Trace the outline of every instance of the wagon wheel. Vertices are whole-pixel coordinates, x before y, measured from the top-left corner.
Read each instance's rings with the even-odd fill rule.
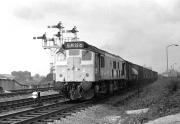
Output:
[[[109,94],[113,94],[114,88],[114,87],[113,83],[110,83],[109,86]]]

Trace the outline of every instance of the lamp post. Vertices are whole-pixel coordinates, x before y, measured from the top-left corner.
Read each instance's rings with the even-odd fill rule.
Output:
[[[173,71],[174,70],[174,66],[178,63],[173,63],[172,66]]]
[[[168,72],[168,48],[172,46],[180,46],[177,44],[171,44],[167,46],[166,49],[167,62],[167,74]]]

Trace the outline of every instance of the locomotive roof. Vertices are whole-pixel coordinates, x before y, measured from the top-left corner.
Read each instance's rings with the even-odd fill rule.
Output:
[[[90,50],[94,52],[99,53],[103,55],[105,55],[105,53],[113,56],[121,59],[125,61],[124,59],[119,56],[108,52],[98,48],[94,46],[87,43],[87,42],[82,41],[79,41],[75,42],[65,42],[62,46],[63,49],[85,49]]]
[[[108,52],[98,48],[94,46],[87,43],[87,42],[82,41],[79,41],[75,42],[66,42],[62,45],[62,49],[61,47],[57,53],[63,50],[63,49],[67,50],[65,49],[83,49],[90,50],[94,52],[99,53],[103,55],[108,54],[115,57],[120,58],[122,60],[135,65],[137,66],[141,66],[140,65],[135,64],[122,58],[119,56]],[[142,67],[145,68],[142,66],[140,67]],[[149,68],[148,70],[150,70]]]

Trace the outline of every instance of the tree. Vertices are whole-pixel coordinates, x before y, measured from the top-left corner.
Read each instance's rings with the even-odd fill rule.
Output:
[[[11,75],[15,76],[15,80],[20,81],[18,82],[26,83],[32,80],[31,73],[32,72],[24,71],[15,71],[11,72]]]

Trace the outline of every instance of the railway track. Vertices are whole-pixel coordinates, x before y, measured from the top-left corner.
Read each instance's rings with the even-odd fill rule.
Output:
[[[7,115],[3,116],[0,117],[0,123],[3,124],[46,124],[49,122],[54,122],[54,120],[61,120],[59,119],[64,118],[69,115],[70,115],[75,112],[82,110],[90,106],[101,103],[103,103],[110,97],[101,97],[103,98],[94,99],[80,103],[65,102],[59,103],[55,103],[53,104],[40,107],[39,107],[25,111],[23,111]],[[136,95],[137,95],[137,91],[133,91],[129,93],[122,95],[122,99],[121,100],[122,102],[127,100],[131,98]]]
[[[12,93],[4,93],[0,94],[0,98],[8,98],[16,96],[23,95],[30,94],[30,92],[24,92],[22,93],[14,92]]]
[[[29,89],[13,90],[12,89],[10,93],[2,93],[0,94],[0,98],[12,97],[15,96],[20,95],[24,95],[29,94],[35,91],[45,91],[57,89],[56,87],[49,87],[47,88],[43,88]]]
[[[30,92],[30,93],[34,91],[44,91],[56,89],[56,87],[48,87],[44,88],[37,88],[27,89],[13,90],[10,91],[14,92],[22,93],[25,92]]]
[[[61,103],[57,103],[45,106],[32,109],[31,110],[23,111],[16,113],[3,116],[0,117],[0,123],[3,124],[31,124],[36,123],[46,124],[48,122],[53,122],[53,120],[57,120],[63,117],[66,117],[67,115],[71,115],[72,111],[79,110],[80,110],[85,107],[92,105],[92,101],[85,101],[87,102],[79,103],[78,104],[76,103],[67,102]]]
[[[34,99],[32,98],[26,98],[24,99],[14,100],[10,101],[0,102],[0,112],[3,112],[12,110],[25,107],[30,106],[34,104],[35,104]],[[41,96],[41,101],[44,102],[58,101],[61,97],[62,99],[62,95],[60,94],[55,94],[51,95]]]

